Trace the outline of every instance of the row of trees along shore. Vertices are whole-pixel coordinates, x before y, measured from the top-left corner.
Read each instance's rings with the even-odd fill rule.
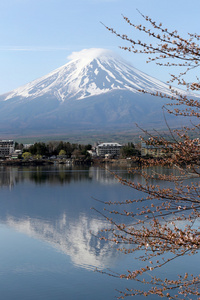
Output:
[[[64,155],[68,158],[75,157],[86,157],[86,158],[90,156],[88,152],[88,150],[92,150],[92,145],[90,144],[83,145],[83,144],[72,143],[60,141],[50,141],[49,143],[39,142],[35,143],[28,148],[29,149],[24,149],[24,145],[23,144],[15,143],[15,149],[19,149],[24,151],[23,156],[24,158],[28,158],[32,156],[39,157],[48,157],[55,156]],[[140,153],[139,146],[137,147],[131,142],[130,142],[126,144],[121,148],[120,158],[124,158],[136,156],[140,156]]]
[[[151,173],[146,171],[148,166],[156,166],[157,162],[151,159],[144,161],[142,167],[133,169],[129,172],[138,173],[143,177],[144,184],[133,181],[128,181],[114,174],[121,183],[129,188],[141,192],[141,198],[133,199],[116,202],[112,200],[104,203],[105,207],[104,211],[96,211],[109,221],[109,225],[97,235],[99,239],[117,244],[118,250],[128,255],[138,254],[138,258],[141,262],[141,268],[135,268],[131,264],[129,270],[123,270],[118,274],[111,271],[103,272],[111,276],[131,281],[133,286],[124,290],[119,290],[119,298],[139,296],[148,296],[157,298],[162,297],[169,299],[200,299],[200,275],[186,269],[183,274],[179,274],[179,270],[174,269],[172,273],[160,275],[159,270],[167,265],[172,268],[175,261],[186,256],[196,255],[197,263],[199,265],[200,233],[200,187],[199,183],[200,171],[200,150],[199,131],[200,103],[199,98],[200,82],[197,76],[195,81],[187,81],[188,72],[194,72],[200,65],[200,35],[188,33],[187,38],[181,37],[176,30],[170,31],[161,24],[154,21],[150,18],[141,14],[143,19],[147,26],[137,25],[132,22],[127,17],[123,16],[124,21],[133,28],[148,36],[147,40],[152,39],[149,43],[144,40],[135,40],[106,26],[109,31],[128,44],[121,49],[137,54],[145,54],[149,55],[148,62],[155,62],[158,66],[170,67],[178,73],[171,75],[171,85],[176,83],[182,87],[187,88],[187,92],[196,92],[197,96],[187,93],[183,94],[170,86],[171,96],[155,93],[150,93],[154,96],[169,99],[169,104],[163,108],[165,112],[184,118],[190,118],[190,125],[174,130],[169,127],[169,138],[167,139],[157,132],[151,134],[144,130],[143,131],[147,136],[151,145],[164,145],[167,150],[173,148],[174,156],[164,158],[158,162],[163,166],[170,166],[179,170],[179,175]],[[118,220],[123,217],[127,220],[122,223]],[[159,184],[151,183],[157,179]],[[143,89],[141,92],[146,93]]]
[[[23,149],[23,144],[16,144],[15,148],[18,149],[22,149],[24,153],[23,154],[22,156],[27,158],[31,156],[42,157],[44,156],[47,157],[62,155],[66,155],[69,159],[72,155],[76,157],[82,156],[89,157],[88,149],[89,151],[93,147],[89,144],[85,145],[60,141],[50,141],[49,143],[39,142],[35,143],[32,145],[27,149]]]

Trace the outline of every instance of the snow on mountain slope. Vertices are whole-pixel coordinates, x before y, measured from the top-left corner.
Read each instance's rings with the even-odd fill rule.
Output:
[[[104,49],[90,49],[72,53],[69,58],[71,60],[65,65],[46,75],[6,94],[0,96],[0,134],[5,135],[9,133],[24,136],[43,134],[47,135],[70,132],[76,130],[80,133],[86,130],[117,130],[123,128],[130,129],[135,122],[146,128],[161,128],[166,126],[163,122],[162,106],[170,99],[151,96],[150,94],[143,94],[137,90],[143,89],[149,92],[158,92],[169,96],[171,92],[168,86],[160,81],[151,77],[136,69],[130,64],[112,52]],[[172,125],[179,126],[171,114],[169,117]]]
[[[88,97],[107,93],[108,92],[116,90],[126,90],[135,93],[139,93],[137,89],[144,89],[150,92],[161,92],[169,95],[170,93],[168,86],[160,81],[153,78],[134,68],[130,63],[128,63],[111,51],[103,49],[86,49],[79,52],[75,52],[69,56],[70,62],[41,78],[35,80],[7,94],[4,100],[8,100],[15,97],[34,99],[48,94],[53,96],[61,102],[71,99],[78,100]]]

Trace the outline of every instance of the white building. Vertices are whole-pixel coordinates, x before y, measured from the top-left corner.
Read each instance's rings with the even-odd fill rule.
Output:
[[[117,143],[102,143],[97,146],[97,155],[103,157],[110,155],[111,156],[119,156],[120,154],[120,150],[122,146],[123,145],[121,145]]]
[[[0,157],[5,157],[11,155],[14,151],[14,141],[12,140],[0,140]]]

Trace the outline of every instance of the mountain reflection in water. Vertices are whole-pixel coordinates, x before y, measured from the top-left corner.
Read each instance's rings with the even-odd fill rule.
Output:
[[[72,262],[76,265],[87,269],[102,268],[109,267],[114,259],[113,254],[115,257],[115,251],[109,243],[102,243],[89,232],[97,233],[97,231],[102,229],[104,225],[100,220],[93,218],[90,219],[85,215],[80,216],[78,220],[71,219],[64,213],[54,222],[30,218],[22,219],[17,219],[9,215],[4,221],[6,225],[30,236],[44,241],[70,257]]]
[[[90,209],[93,205],[97,208],[100,204],[92,199],[92,196],[96,197],[100,196],[102,200],[107,200],[111,197],[116,199],[123,193],[119,191],[120,185],[110,172],[100,168],[91,167],[89,168],[75,168],[71,169],[62,165],[57,167],[1,167],[0,172],[1,199],[0,206],[0,223],[5,225],[29,236],[48,243],[59,251],[69,256],[73,264],[88,269],[111,267],[119,255],[115,248],[110,244],[99,240],[94,236],[99,231],[105,227],[105,220],[101,218]]]
[[[108,300],[115,299],[116,294],[115,288],[122,290],[126,287],[133,287],[133,282],[119,280],[96,273],[90,272],[97,268],[103,270],[109,268],[117,272],[140,268],[142,262],[134,259],[134,255],[123,256],[112,244],[96,239],[95,234],[108,225],[103,217],[90,208],[94,207],[101,212],[104,206],[100,201],[95,201],[92,197],[105,201],[119,201],[141,197],[141,193],[120,184],[108,170],[95,167],[81,167],[73,168],[62,166],[34,167],[0,167],[0,237],[1,241],[0,254],[0,288],[2,299],[11,300],[41,300],[45,299],[52,300],[58,299],[63,300],[69,299],[84,300]],[[176,269],[183,274],[188,269],[192,269],[193,275],[199,271],[195,256],[174,261],[171,265],[161,268],[159,276],[164,277],[166,273],[173,278]],[[115,169],[116,173],[127,179],[133,179],[142,183],[142,179],[138,174],[132,175],[127,172],[126,168]],[[171,170],[155,168],[155,172],[171,172]],[[158,180],[160,185],[166,185],[166,183]],[[149,299],[154,300],[157,298],[153,295]],[[136,204],[131,209],[136,212]],[[186,224],[179,224],[180,228]],[[143,206],[143,203],[136,203],[139,205]],[[139,283],[136,287],[140,289]]]

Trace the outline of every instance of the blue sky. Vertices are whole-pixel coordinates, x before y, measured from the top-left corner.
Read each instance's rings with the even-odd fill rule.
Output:
[[[128,33],[135,38],[139,38],[137,31],[130,31],[130,27],[123,21],[121,14],[123,14],[138,24],[145,22],[136,10],[138,9],[144,14],[150,16],[157,21],[161,21],[166,27],[172,30],[177,29],[180,33],[195,32],[200,33],[200,23],[199,19],[200,5],[200,0],[170,0],[166,1],[158,0],[47,0],[0,0],[0,94],[10,91],[14,89],[44,75],[68,62],[67,58],[72,52],[81,50],[87,48],[105,48],[110,49],[118,53],[125,59],[129,61],[137,68],[153,76],[165,81],[170,78],[168,74],[170,70],[161,69],[152,64],[145,64],[146,60],[144,56],[136,54],[131,54],[118,49],[122,42],[105,29],[101,23],[102,22],[107,25],[115,28],[121,33]]]

